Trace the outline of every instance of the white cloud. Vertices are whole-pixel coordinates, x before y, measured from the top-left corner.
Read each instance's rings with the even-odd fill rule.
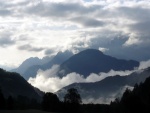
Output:
[[[139,69],[144,69],[150,67],[150,60],[146,61],[141,61],[139,67]]]
[[[129,74],[133,72],[134,71],[117,71],[111,70],[107,73],[102,73],[104,72],[97,74],[92,73],[86,78],[84,78],[83,75],[81,75],[77,73],[73,72],[61,78],[57,75],[58,71],[59,71],[59,67],[58,65],[54,65],[51,69],[45,71],[39,70],[38,73],[35,78],[30,77],[28,81],[30,83],[34,86],[38,88],[43,91],[50,92],[55,92],[60,89],[64,87],[73,83],[77,83],[90,82],[94,82],[99,81],[109,76],[113,76],[118,75],[124,76]]]
[[[129,39],[124,43],[124,46],[130,46],[137,45],[141,43],[142,43],[138,36],[137,35],[137,34],[132,33],[129,35]]]
[[[102,53],[103,52],[110,50],[107,48],[99,47],[99,49]]]
[[[55,92],[61,88],[68,85],[72,83],[79,82],[83,82],[85,81],[83,77],[80,75],[75,73],[71,73],[66,76],[62,78],[60,78],[55,74],[58,72],[59,66],[54,66],[50,69],[45,71],[42,71],[40,70],[35,78],[29,78],[28,82],[32,84],[34,86],[42,90],[42,91],[49,92]]]

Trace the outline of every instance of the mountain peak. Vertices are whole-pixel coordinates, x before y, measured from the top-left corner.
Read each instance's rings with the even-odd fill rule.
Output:
[[[108,72],[112,69],[116,71],[123,70],[121,71],[127,70],[131,70],[135,67],[139,66],[139,62],[135,61],[129,61],[115,58],[104,54],[100,51],[95,49],[88,49],[83,51],[73,56],[63,63],[60,67],[61,70],[65,70],[65,73],[62,75],[59,76],[64,76],[70,73],[75,72],[85,76],[86,77],[92,73],[96,73],[97,74],[101,72]]]

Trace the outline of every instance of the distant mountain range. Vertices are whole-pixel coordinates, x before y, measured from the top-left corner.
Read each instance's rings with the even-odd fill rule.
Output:
[[[25,74],[27,70],[29,70],[32,66],[36,66],[34,67],[38,66],[43,65],[48,62],[52,60],[53,57],[45,57],[41,59],[40,59],[37,57],[32,57],[27,59],[18,67],[19,68],[13,69],[12,68],[11,72],[16,72],[22,75],[24,75],[24,72]],[[27,78],[25,76],[22,77]]]
[[[64,76],[70,73],[75,72],[84,76],[85,77],[86,77],[92,73],[96,73],[97,74],[101,72],[109,72],[111,69],[117,71],[123,70],[121,71],[128,70],[133,70],[134,68],[139,66],[139,62],[132,60],[125,60],[119,59],[103,54],[101,51],[93,49],[87,49],[71,57],[60,65],[60,70],[64,70],[63,73],[58,74],[61,76]]]
[[[59,65],[65,61],[66,60],[73,55],[73,53],[69,51],[64,51],[66,52],[58,52],[56,56],[50,57],[45,57],[42,59],[40,59],[36,57],[32,58],[34,57],[32,57],[24,61],[18,68],[11,70],[11,72],[16,72],[20,74],[27,80],[31,77],[35,77],[37,73],[38,70],[40,69],[45,70],[49,69],[54,65],[56,64]]]
[[[0,87],[5,97],[11,96],[15,98],[17,98],[19,96],[25,96],[31,99],[33,98],[39,100],[41,100],[43,95],[43,91],[42,93],[39,89],[35,88],[28,83],[24,78],[17,73],[12,72],[8,72],[2,69],[0,69]]]
[[[57,92],[56,93],[61,99],[63,98],[65,93],[66,93],[67,89],[71,88],[73,87],[78,89],[79,93],[84,101],[85,102],[91,102],[98,101],[98,99],[100,103],[110,103],[110,101],[118,97],[122,96],[123,93],[127,87],[132,87],[137,83],[143,82],[146,78],[150,76],[150,68],[147,68],[147,69],[139,71],[134,72],[131,74],[127,76],[118,76],[120,75],[112,76],[108,77],[100,81],[92,83],[75,83],[70,85],[63,88]]]
[[[134,68],[139,66],[139,62],[132,60],[127,60],[119,59],[103,54],[101,51],[93,49],[88,49],[83,51],[82,51],[77,54],[73,55],[71,52],[67,51],[63,52],[59,52],[56,56],[50,57],[46,57],[42,59],[36,58],[30,58],[25,61],[17,68],[18,69],[11,70],[19,73],[23,76],[22,77],[18,74],[13,72],[7,72],[1,69],[0,70],[0,86],[2,89],[6,97],[10,95],[14,96],[23,95],[32,98],[41,98],[41,97],[43,93],[26,82],[29,78],[30,77],[35,77],[39,69],[45,70],[50,69],[53,65],[57,64],[60,65],[59,71],[58,72],[58,76],[63,77],[70,73],[75,72],[84,76],[85,78],[92,73],[94,73],[98,74],[101,72],[109,72],[110,70],[121,71],[129,70],[133,70]],[[127,76],[119,76],[121,75],[111,76],[106,78],[100,81],[91,83],[75,83],[67,86],[63,88],[57,92],[55,93],[62,99],[64,95],[68,89],[73,87],[77,88],[84,102],[88,102],[99,101],[102,103],[108,103],[113,99],[122,95],[127,86],[131,88],[137,83],[143,82],[146,78],[150,76],[150,68],[148,68],[143,70],[137,71]]]
[[[96,73],[97,74],[101,72],[108,72],[113,69],[114,70],[118,71],[123,70],[121,71],[128,70],[133,70],[134,68],[139,66],[139,62],[132,60],[124,60],[115,58],[104,54],[100,51],[95,49],[88,49],[83,51],[82,51],[77,54],[73,55],[73,53],[69,51],[61,52],[59,52],[56,56],[52,57],[46,57],[42,59],[36,58],[38,57],[32,58],[30,58],[24,61],[18,68],[12,70],[10,71],[19,73],[27,80],[31,77],[35,77],[39,69],[44,70],[50,69],[54,64],[60,65],[60,69],[58,72],[58,76],[62,77],[65,76],[70,73],[75,72],[84,76],[85,77],[86,77],[92,73]]]

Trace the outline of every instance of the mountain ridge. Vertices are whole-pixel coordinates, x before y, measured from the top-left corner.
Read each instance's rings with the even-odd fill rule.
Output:
[[[121,76],[119,75],[106,77],[106,78],[100,81],[88,83],[74,83],[67,86],[63,88],[56,92],[56,93],[59,97],[61,99],[63,98],[65,93],[66,93],[67,89],[72,88],[76,88],[79,92],[83,100],[87,100],[89,99],[93,100],[88,102],[93,102],[95,100],[104,99],[108,99],[110,100],[106,103],[109,103],[116,98],[121,97],[121,96],[127,87],[133,88],[136,83],[139,84],[142,82],[144,82],[146,78],[148,78],[150,75],[150,67],[146,69],[145,69],[140,72],[137,71],[130,74],[131,75]]]
[[[24,69],[24,67],[22,70],[22,65],[21,65],[16,69],[10,71],[14,72],[18,72],[19,73],[27,80],[31,77],[35,77],[37,73],[38,70],[40,69],[45,70],[50,69],[53,65],[57,64],[58,65],[60,64],[67,59],[73,55],[74,54],[69,51],[64,51],[66,52],[59,52],[54,56],[52,58],[48,57],[50,58],[45,57],[42,59],[40,61],[40,59],[36,57],[34,58],[38,59],[36,63],[32,63],[28,60],[34,59],[32,57],[26,60],[21,64],[25,64],[27,60],[27,63],[30,65],[28,66]],[[48,60],[47,61],[47,63],[45,60],[45,63],[43,63],[44,58]]]
[[[16,98],[21,95],[21,96],[25,96],[31,99],[34,98],[38,100],[40,100],[42,97],[42,93],[39,89],[39,92],[41,92],[41,95],[38,94],[34,87],[25,80],[20,74],[13,72],[8,72],[2,69],[0,69],[0,86],[3,92],[5,97],[11,96]]]
[[[123,70],[121,71],[129,70],[133,70],[134,68],[139,66],[139,62],[137,61],[132,60],[128,60],[118,59],[104,54],[100,51],[95,49],[87,49],[71,57],[60,65],[60,70],[64,70],[64,72],[63,74],[59,74],[61,77],[66,75],[72,72],[74,72],[78,73],[82,75],[84,75],[84,77],[86,77],[92,73],[96,73],[97,74],[101,72],[107,72],[111,70],[112,69],[116,71],[118,71]]]

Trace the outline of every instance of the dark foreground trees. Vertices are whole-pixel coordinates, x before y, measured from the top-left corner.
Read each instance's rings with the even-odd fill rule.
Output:
[[[66,112],[81,112],[81,108],[80,105],[82,102],[80,95],[77,90],[78,89],[72,88],[70,89],[69,90],[68,88],[67,93],[64,97],[64,106],[66,110]]]
[[[0,88],[0,110],[17,110],[32,109],[38,109],[42,108],[40,107],[40,103],[39,101],[38,103],[36,99],[31,99],[25,96],[18,95],[18,97],[14,97],[10,96],[6,97],[8,96],[4,97],[2,90]]]
[[[82,102],[80,95],[77,90],[78,89],[72,88],[71,88],[67,90],[67,93],[64,97],[64,101],[65,103],[76,104],[81,104]]]
[[[9,110],[13,110],[14,108],[14,100],[12,96],[9,96],[7,100],[7,109]]]
[[[3,94],[1,90],[1,87],[0,90],[0,110],[5,109],[5,99]]]
[[[54,112],[59,111],[60,103],[60,102],[56,94],[55,94],[48,92],[49,93],[45,93],[45,95],[43,97],[42,106],[43,110],[48,111]]]
[[[72,88],[68,90],[67,93],[64,98],[64,101],[62,102],[58,99],[57,95],[49,92],[44,94],[42,102],[42,108],[44,111],[57,112],[79,112],[80,110],[80,105],[82,102],[80,95],[77,90],[78,89]]]
[[[15,98],[10,96],[4,98],[3,92],[0,89],[0,110],[5,109],[11,109],[9,110],[16,109],[41,109],[41,105],[43,109],[43,110],[48,111],[54,112],[75,113],[150,113],[150,77],[148,78],[147,78],[145,82],[138,85],[136,84],[133,90],[134,91],[132,91],[128,89],[125,91],[121,99],[117,99],[109,105],[95,104],[82,104],[82,101],[80,95],[77,90],[77,89],[74,88],[68,89],[67,93],[64,97],[64,101],[62,102],[58,99],[57,95],[56,95],[52,93],[45,93],[45,94],[41,103],[40,104],[34,99],[30,99],[26,97],[22,96],[19,96]]]
[[[136,84],[133,90],[134,91],[132,91],[128,89],[127,88],[123,95],[121,99],[119,100],[121,101],[116,101],[112,102],[110,106],[111,106],[111,109],[112,113],[150,113],[150,77],[148,78],[147,78],[145,82],[140,84],[141,85],[138,85]]]

